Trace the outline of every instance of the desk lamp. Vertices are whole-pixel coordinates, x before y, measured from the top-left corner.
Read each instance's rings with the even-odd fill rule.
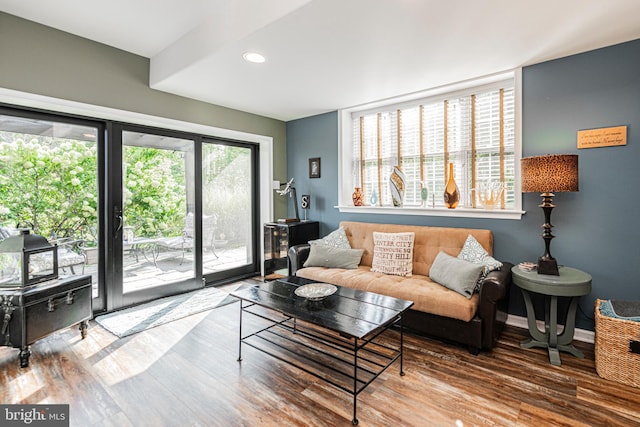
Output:
[[[292,178],[285,184],[281,184],[280,187],[284,186],[285,188],[280,190],[276,190],[277,193],[284,196],[289,195],[294,199],[294,203],[295,217],[293,218],[279,219],[278,222],[288,223],[291,222],[298,222],[300,221],[298,208],[297,195],[295,187],[293,186],[294,178]]]
[[[554,207],[553,203],[554,192],[578,192],[578,155],[550,155],[522,158],[521,162],[522,192],[541,192],[542,204],[538,206],[543,209],[545,220],[542,237],[545,243],[545,254],[539,258],[537,268],[538,274],[559,275],[557,260],[550,255],[550,242],[554,237],[551,232],[552,227],[550,220],[551,212]]]

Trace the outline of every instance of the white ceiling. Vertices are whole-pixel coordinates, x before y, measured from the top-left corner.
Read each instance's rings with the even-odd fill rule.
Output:
[[[640,0],[271,0],[117,0],[103,1],[71,0],[0,0],[0,10],[33,21],[150,58],[150,84],[152,88],[232,108],[286,121],[427,89],[640,38]],[[242,53],[256,50],[268,58],[262,65],[244,62]]]

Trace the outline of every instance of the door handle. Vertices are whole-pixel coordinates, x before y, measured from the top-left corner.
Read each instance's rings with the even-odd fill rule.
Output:
[[[118,206],[114,206],[113,211],[114,215],[113,220],[114,218],[114,224],[115,228],[113,232],[113,238],[116,239],[118,238],[118,235],[123,226],[123,220],[122,211]]]

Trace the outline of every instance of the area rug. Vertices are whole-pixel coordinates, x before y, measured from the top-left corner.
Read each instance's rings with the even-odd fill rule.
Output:
[[[229,292],[252,286],[246,283],[241,283],[236,287],[225,286],[224,290],[212,287],[178,295],[158,299],[144,304],[95,317],[96,322],[113,334],[121,338],[191,315],[227,305],[239,300],[229,294]]]

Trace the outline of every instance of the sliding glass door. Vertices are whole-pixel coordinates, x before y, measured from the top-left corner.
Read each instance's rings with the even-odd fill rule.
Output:
[[[259,215],[258,149],[255,144],[210,138],[190,133],[31,111],[0,107],[0,240],[18,232],[18,228],[28,228],[58,244],[59,275],[91,274],[94,287],[93,312],[110,311],[160,297],[227,282],[259,273],[258,253]],[[0,282],[4,273],[0,264]]]
[[[0,240],[15,235],[21,227],[43,236],[58,247],[58,272],[60,276],[83,274],[92,275],[94,309],[99,310],[104,307],[104,277],[100,261],[102,236],[100,230],[99,212],[102,205],[102,194],[98,191],[101,173],[98,164],[103,157],[104,137],[104,124],[82,119],[67,118],[43,113],[0,108]],[[52,265],[54,259],[45,257],[34,267]]]
[[[195,242],[193,203],[188,202],[187,188],[193,189],[194,140],[140,132],[123,131],[123,141],[122,181],[123,189],[122,204],[123,208],[122,221],[123,294],[130,294],[156,287],[170,287],[177,283],[189,281],[195,289],[195,263],[192,255]]]
[[[109,197],[112,204],[110,246],[115,254],[110,275],[114,284],[109,295],[111,310],[164,296],[197,289],[244,275],[254,274],[258,271],[256,258],[257,198],[256,148],[252,145],[204,138],[183,133],[132,126],[114,126],[113,132],[116,142],[110,151],[111,160]]]
[[[201,156],[202,183],[201,187],[202,209],[202,246],[203,274],[207,282],[214,282],[230,276],[257,271],[256,257],[257,251],[256,243],[258,210],[257,173],[257,149],[252,145],[205,139],[202,144]]]
[[[114,309],[161,297],[202,287],[202,282],[198,281],[194,255],[195,239],[193,199],[195,185],[194,166],[195,141],[175,132],[128,126],[114,125],[112,129],[114,143],[110,148],[109,187],[107,192],[111,206],[109,244],[113,257],[108,274],[112,281],[109,294],[109,309]]]

